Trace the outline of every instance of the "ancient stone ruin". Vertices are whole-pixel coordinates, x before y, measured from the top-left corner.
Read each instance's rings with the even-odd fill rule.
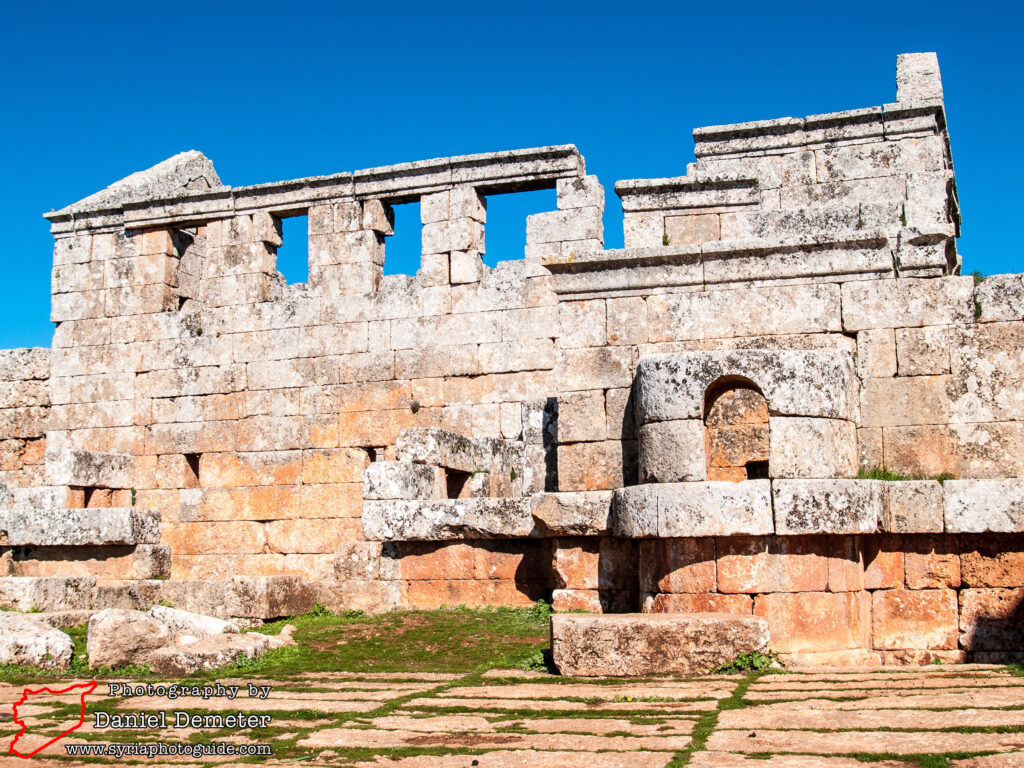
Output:
[[[620,181],[626,247],[603,249],[604,190],[573,145],[460,156],[245,187],[226,187],[203,154],[184,152],[53,214],[52,348],[0,352],[0,607],[49,611],[146,610],[159,603],[224,618],[269,618],[307,611],[317,602],[335,610],[529,603],[547,596],[558,611],[734,614],[766,620],[771,650],[808,663],[896,663],[1009,659],[1024,647],[1024,283],[1021,275],[962,277],[956,243],[961,218],[935,54],[900,55],[895,102],[843,112],[696,129],[696,161],[679,177]],[[528,217],[524,259],[483,265],[488,197],[556,188],[558,209]],[[395,206],[414,201],[422,207],[422,262],[416,277],[382,274]],[[289,285],[275,267],[284,218],[308,216],[309,281]],[[884,481],[878,469],[914,479]]]

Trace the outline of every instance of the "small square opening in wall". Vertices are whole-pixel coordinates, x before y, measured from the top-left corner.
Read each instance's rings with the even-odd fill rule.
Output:
[[[282,231],[282,245],[277,247],[276,256],[276,269],[282,274],[289,285],[308,282],[309,272],[308,223],[308,215],[298,215],[281,219]]]
[[[416,202],[393,205],[394,219],[394,234],[385,238],[385,257],[383,271],[385,275],[401,274],[415,276],[420,267],[422,246],[422,231],[420,203]]]
[[[448,499],[456,499],[461,497],[471,476],[470,472],[459,471],[451,469],[445,469],[446,494]]]

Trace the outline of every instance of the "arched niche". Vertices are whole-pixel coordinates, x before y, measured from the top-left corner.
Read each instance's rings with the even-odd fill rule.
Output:
[[[704,428],[707,480],[738,481],[768,478],[770,449],[769,414],[768,402],[759,386],[749,379],[741,376],[723,376],[712,383],[705,392],[702,413]]]

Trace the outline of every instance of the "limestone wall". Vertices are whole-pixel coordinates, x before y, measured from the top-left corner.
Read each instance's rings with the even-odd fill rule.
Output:
[[[603,188],[571,145],[456,157],[249,187],[227,188],[201,153],[183,153],[54,214],[53,350],[2,353],[0,420],[8,501],[6,559],[15,578],[0,582],[0,604],[136,604],[167,599],[222,615],[279,615],[322,602],[335,608],[524,603],[553,594],[557,607],[605,610],[718,609],[787,617],[845,601],[857,641],[842,650],[882,648],[888,600],[937,600],[955,625],[971,612],[971,589],[1024,586],[965,579],[918,580],[910,562],[930,541],[959,563],[978,547],[1003,551],[992,531],[1024,531],[1024,509],[1013,499],[1024,475],[1024,283],[1020,274],[976,280],[959,275],[959,206],[935,56],[900,57],[897,102],[852,112],[698,129],[696,163],[681,177],[621,182],[626,248],[603,249]],[[941,490],[905,509],[879,489],[853,517],[821,502],[812,514],[783,515],[783,483],[843,478],[882,469],[923,478],[1015,479],[1007,489],[967,484],[954,512]],[[487,197],[540,188],[556,188],[557,210],[528,217],[523,260],[485,267]],[[383,275],[395,204],[421,202],[423,259],[417,276]],[[275,266],[283,218],[308,215],[309,280],[289,286]],[[938,648],[911,626],[911,650]],[[773,618],[773,637],[784,638],[794,622]],[[755,574],[729,581],[730,562]],[[820,503],[829,493],[792,485]],[[744,395],[715,400],[741,382]]]

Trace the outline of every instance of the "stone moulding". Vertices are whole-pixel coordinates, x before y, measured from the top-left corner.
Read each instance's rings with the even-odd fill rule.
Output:
[[[45,215],[54,234],[88,231],[99,232],[186,224],[205,219],[222,218],[262,211],[279,214],[299,212],[325,200],[374,198],[390,203],[408,202],[426,194],[452,189],[457,186],[472,186],[487,195],[554,187],[558,179],[585,176],[584,159],[572,144],[432,159],[343,173],[233,188],[228,186],[177,193],[173,197],[141,198],[134,189],[123,190],[120,200],[116,193],[95,203],[89,198],[79,203]]]
[[[891,482],[854,479],[774,479],[770,481],[662,483],[633,486],[616,490],[613,501],[613,529],[616,536],[631,538],[689,538],[693,537],[772,534],[788,536],[821,534],[852,535],[879,533],[975,533],[1024,531],[1024,479],[996,480],[902,481]]]

